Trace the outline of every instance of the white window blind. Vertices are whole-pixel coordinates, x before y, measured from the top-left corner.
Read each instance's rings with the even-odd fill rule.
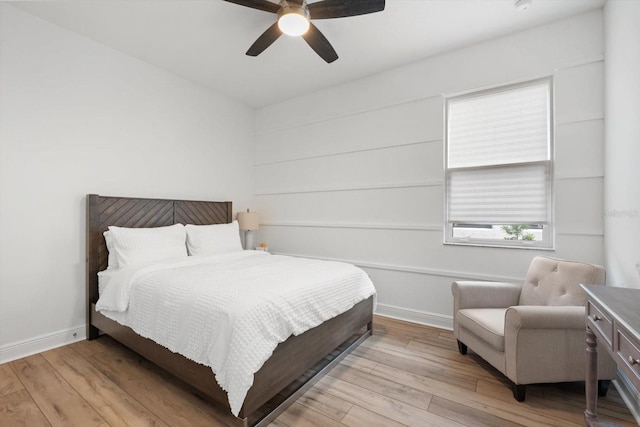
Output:
[[[476,96],[450,99],[449,103],[448,168],[454,168],[542,161],[549,159],[549,112],[548,108],[549,86],[545,83]]]
[[[447,218],[449,230],[453,224],[531,224],[546,225],[550,223],[551,178],[550,174],[551,162],[551,83],[549,79],[456,97],[447,99],[447,137],[446,176]]]
[[[521,165],[489,169],[463,170],[451,172],[448,189],[449,195],[449,221],[456,223],[496,224],[547,224],[547,166],[537,164],[535,165]]]

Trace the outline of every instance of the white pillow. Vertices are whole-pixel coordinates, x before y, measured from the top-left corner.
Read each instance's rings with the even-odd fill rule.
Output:
[[[107,269],[110,270],[117,269],[119,268],[118,264],[117,259],[113,245],[113,239],[109,231],[105,231],[103,234],[108,252],[108,264]]]
[[[215,255],[243,250],[240,240],[238,221],[233,221],[232,223],[226,224],[202,225],[194,225],[190,224],[186,225],[187,239],[187,247],[190,256],[201,255]]]
[[[186,231],[184,225],[180,224],[170,226],[151,228],[125,228],[113,226],[109,226],[110,237],[112,241],[112,246],[114,250],[119,268],[123,268],[133,264],[154,261],[159,261],[183,256],[187,256],[186,243]]]

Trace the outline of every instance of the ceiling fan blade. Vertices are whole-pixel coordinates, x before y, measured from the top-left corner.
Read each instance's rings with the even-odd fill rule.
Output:
[[[302,35],[304,39],[313,50],[328,63],[330,63],[338,59],[338,55],[337,54],[327,39],[313,23],[310,23],[310,27],[306,33]]]
[[[271,26],[260,36],[258,38],[247,51],[245,55],[252,56],[257,56],[261,53],[267,48],[277,39],[282,35],[282,33],[278,26],[277,22]]]
[[[383,11],[385,7],[385,0],[325,0],[309,4],[308,7],[311,19],[325,19],[347,17],[373,13]]]
[[[225,1],[236,4],[255,9],[273,13],[278,13],[280,6],[267,0],[225,0]]]

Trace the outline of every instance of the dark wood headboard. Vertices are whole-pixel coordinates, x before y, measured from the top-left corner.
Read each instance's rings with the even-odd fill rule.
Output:
[[[98,298],[98,280],[97,273],[107,268],[108,254],[103,234],[110,226],[137,228],[166,226],[178,223],[202,225],[230,223],[232,219],[232,202],[189,201],[183,200],[154,199],[119,197],[106,197],[93,194],[87,195],[86,250],[87,324],[90,325],[91,304],[96,302]]]

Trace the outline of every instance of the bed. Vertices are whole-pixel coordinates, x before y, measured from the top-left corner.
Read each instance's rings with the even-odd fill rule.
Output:
[[[232,202],[218,202],[118,197],[107,197],[90,194],[87,198],[87,338],[91,340],[99,337],[101,332],[108,335],[192,386],[198,393],[229,409],[226,392],[220,388],[210,367],[192,361],[136,333],[131,329],[99,313],[95,308],[99,296],[98,285],[98,273],[107,267],[108,253],[103,235],[109,226],[140,228],[167,226],[180,223],[197,225],[226,224],[232,221]],[[255,374],[253,384],[247,393],[237,417],[237,425],[242,426],[262,426],[268,424],[361,342],[371,334],[373,305],[372,296],[348,310],[297,336],[293,335],[278,345],[271,356]]]

